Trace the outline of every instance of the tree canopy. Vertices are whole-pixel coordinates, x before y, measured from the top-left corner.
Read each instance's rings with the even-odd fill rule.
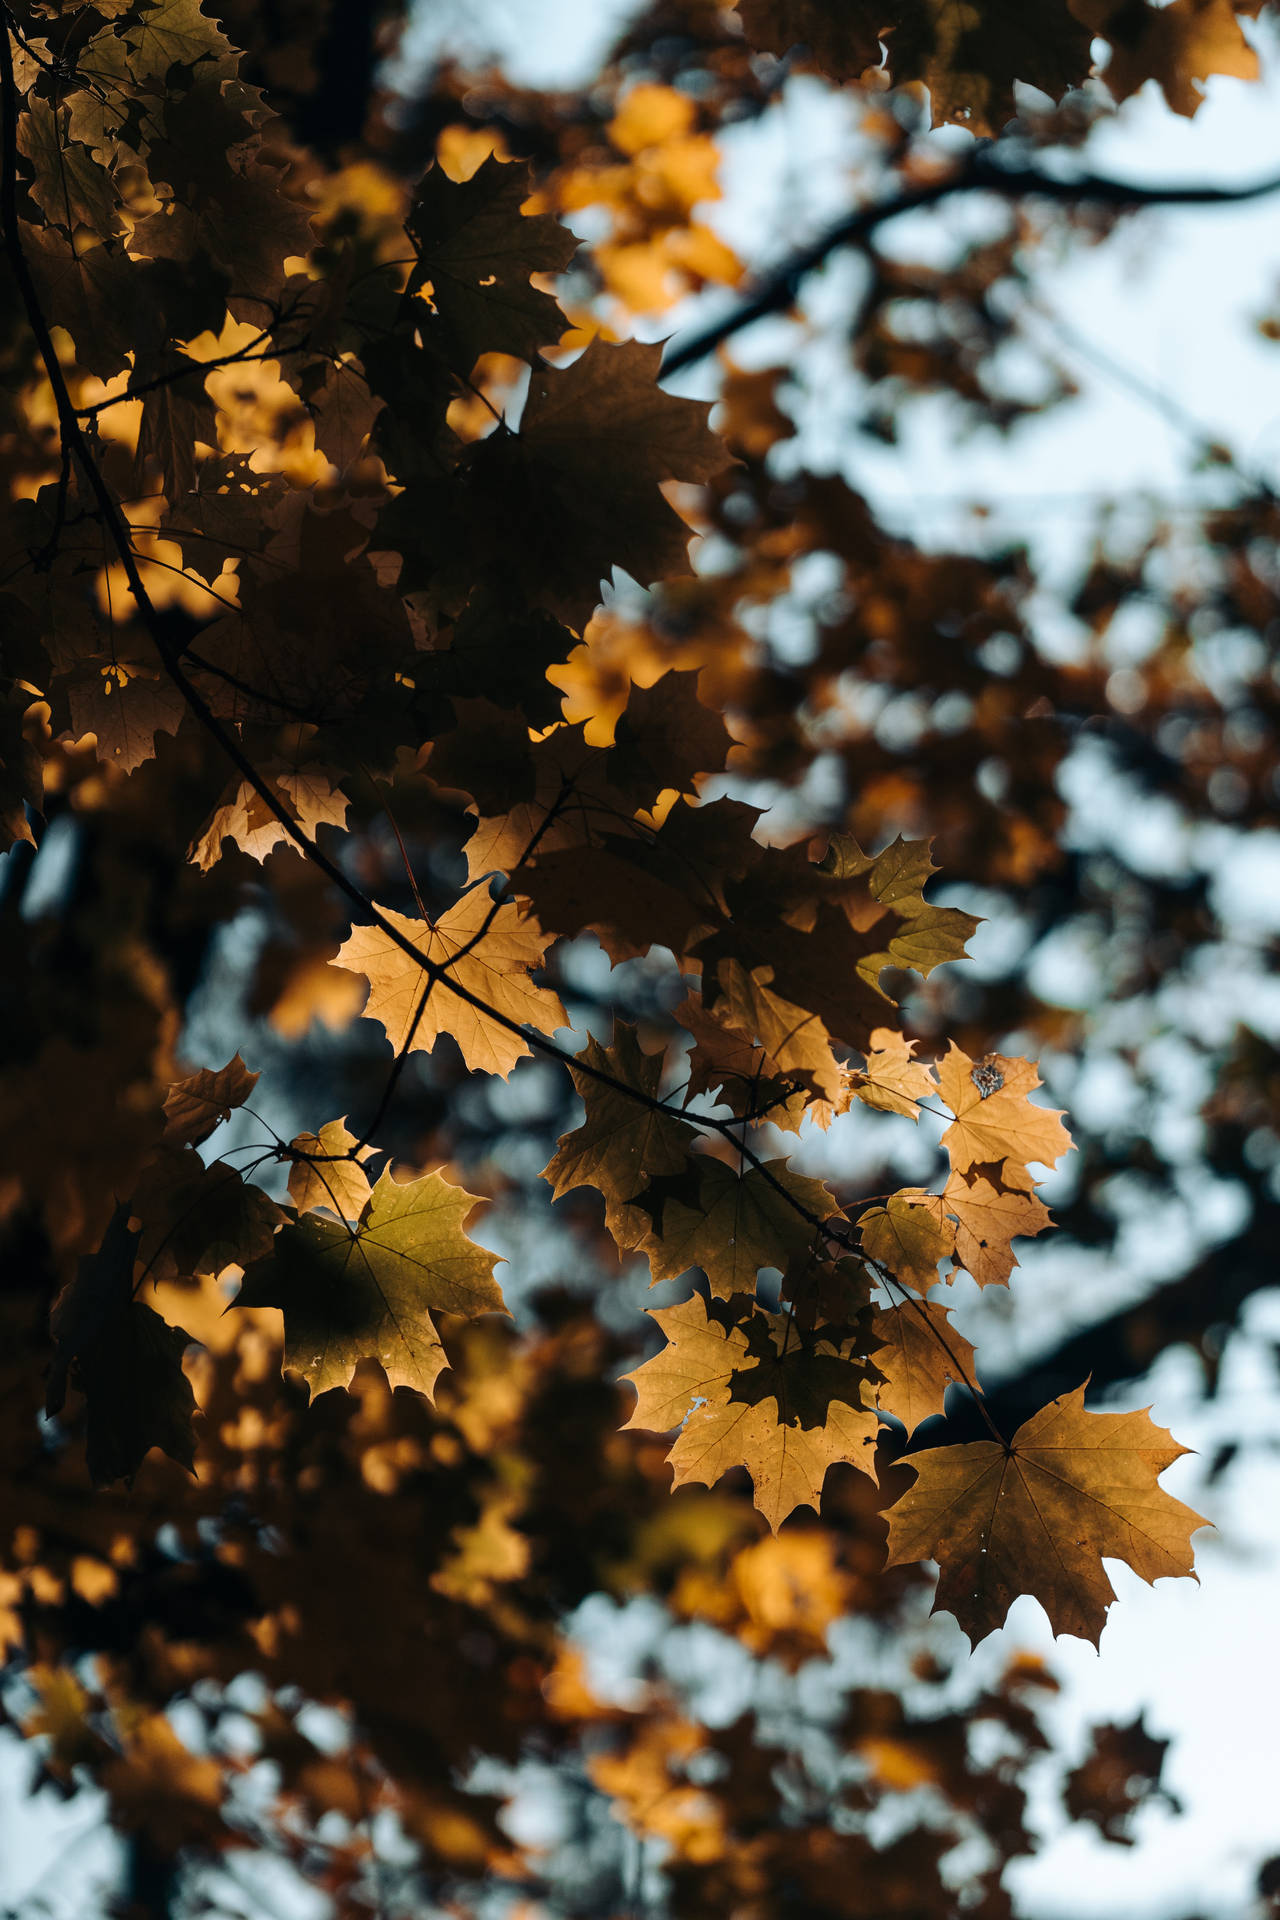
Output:
[[[1271,1276],[1277,1076],[1265,1023],[1199,1026],[1168,1003],[1224,957],[1205,875],[1159,874],[1072,836],[1063,780],[1092,752],[1117,782],[1233,836],[1276,825],[1277,497],[1226,446],[1191,444],[1217,493],[1127,539],[1099,512],[1067,586],[997,528],[945,549],[895,533],[848,472],[812,457],[806,340],[838,353],[859,436],[891,446],[912,406],[945,401],[953,432],[1013,435],[1074,395],[1069,369],[1021,320],[1045,261],[1102,247],[1158,204],[1214,206],[1280,188],[1130,183],[1091,166],[1089,134],[1150,82],[1189,116],[1212,75],[1257,79],[1260,1],[981,3],[658,0],[637,12],[587,86],[540,90],[453,59],[391,90],[397,18],[335,0],[258,10],[234,0],[28,0],[0,21],[3,433],[0,935],[8,1011],[0,1086],[4,1469],[0,1477],[4,1710],[52,1791],[98,1787],[124,1862],[112,1912],[240,1912],[270,1861],[340,1914],[1005,1915],[1053,1673],[1029,1657],[969,1691],[955,1642],[930,1639],[929,1600],[977,1644],[1031,1595],[1056,1631],[1097,1643],[1115,1595],[1104,1558],[1150,1580],[1191,1575],[1200,1514],[1160,1482],[1186,1448],[1141,1408],[1097,1404],[1175,1342],[1191,1342],[1211,1383],[1224,1329]],[[584,1606],[640,1596],[794,1671],[843,1619],[865,1621],[893,1668],[844,1693],[816,1751],[755,1710],[717,1726],[655,1675],[623,1703],[596,1683],[576,1623]],[[1115,1247],[1133,1181],[1151,1209],[1185,1189],[1190,1156],[1143,1122],[1160,1071],[1153,1038],[1178,1023],[1202,1086],[1195,1159],[1240,1192],[1239,1224],[1143,1296],[1075,1315],[1030,1367],[988,1368],[994,1302]],[[749,268],[712,221],[726,141],[804,78],[847,96],[860,162],[836,223]],[[1141,1722],[1097,1727],[1091,1754],[1057,1781],[1064,1812],[1123,1844],[1164,1756]],[[1100,957],[1092,1006],[1057,1005],[1026,962],[1033,944],[1087,935]],[[576,1847],[522,1829],[520,1782],[542,1766],[579,1809]],[[886,245],[899,220],[980,199],[994,220],[943,250]],[[1135,1098],[1113,1124],[1076,1118],[1069,1093],[1101,1059],[1122,1064]],[[836,329],[806,303],[837,258],[862,274]],[[1007,965],[961,965],[983,921],[1027,929]],[[791,323],[794,355],[757,365],[749,328]]]

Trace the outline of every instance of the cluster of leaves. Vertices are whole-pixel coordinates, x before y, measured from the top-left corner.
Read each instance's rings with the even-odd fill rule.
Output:
[[[585,1752],[593,1786],[674,1851],[683,1911],[711,1913],[792,1886],[806,1913],[891,1910],[900,1856],[832,1826],[829,1796],[788,1827],[748,1731],[711,1739],[664,1697],[632,1717],[592,1695],[553,1623],[586,1593],[662,1582],[676,1611],[726,1625],[759,1651],[814,1644],[844,1610],[891,1618],[936,1559],[937,1601],[977,1640],[1031,1593],[1058,1630],[1097,1641],[1112,1597],[1103,1555],[1149,1578],[1190,1573],[1197,1515],[1157,1484],[1182,1449],[1145,1414],[1086,1410],[1082,1369],[1005,1433],[943,1288],[1009,1286],[1018,1241],[1050,1224],[1035,1184],[1071,1145],[1030,1061],[987,1044],[1000,1023],[963,1014],[946,1040],[934,971],[963,956],[975,917],[929,899],[932,833],[959,876],[1027,886],[1056,867],[1065,718],[1106,703],[1103,662],[1063,667],[1031,644],[1024,561],[930,554],[885,532],[844,480],[802,471],[780,485],[768,456],[793,430],[781,374],[728,375],[722,416],[661,386],[661,348],[608,337],[595,292],[617,326],[741,270],[693,211],[714,193],[716,119],[760,105],[758,54],[800,47],[831,80],[926,84],[934,116],[997,132],[1020,78],[1058,97],[1085,78],[1091,35],[1109,37],[1119,98],[1154,74],[1184,110],[1206,71],[1251,72],[1232,8],[1068,9],[1029,39],[1004,6],[966,11],[743,4],[740,29],[681,7],[685,48],[721,90],[673,87],[656,14],[644,81],[578,117],[494,83],[487,130],[451,118],[413,182],[367,160],[329,169],[292,139],[197,0],[4,9],[4,694],[0,818],[10,850],[1,937],[12,1010],[0,1089],[0,1218],[25,1278],[14,1294],[4,1527],[6,1642],[32,1660],[23,1728],[47,1740],[54,1781],[87,1767],[156,1860],[255,1840],[217,1762],[180,1747],[162,1709],[180,1692],[254,1669],[273,1687],[354,1706],[352,1743],[330,1768],[275,1700],[257,1711],[259,1754],[279,1764],[287,1851],[305,1872],[322,1815],[337,1808],[357,1836],[330,1855],[331,1894],[356,1897],[371,1814],[388,1803],[446,1877],[515,1869],[500,1830],[453,1778],[473,1748],[515,1759],[531,1736]],[[623,1351],[566,1298],[551,1296],[536,1337],[510,1333],[479,1205],[504,1199],[501,1169],[459,1170],[467,1106],[537,1055],[582,1101],[541,1176],[608,1285],[610,1249],[686,1296],[651,1313],[666,1345],[615,1386]],[[381,1038],[359,1105],[323,1092],[257,1157],[288,1176],[270,1192],[210,1142],[271,1090],[240,1058],[179,1059],[181,1013],[213,938],[251,903],[268,930],[241,997],[282,1034],[363,1014]],[[955,1813],[927,1842],[933,1866],[973,1819],[1011,1856],[1027,1845],[1016,1769],[1043,1740],[1027,1701],[1045,1681],[1016,1667],[972,1717],[1000,1724],[1021,1758],[981,1767],[959,1721],[859,1695],[843,1732],[876,1795],[930,1782]],[[1020,270],[1012,241],[931,284],[957,335],[907,356],[894,329],[909,273],[881,273],[854,349],[864,373],[995,407],[981,379],[991,284]],[[806,1175],[784,1152],[850,1113],[945,1120],[938,1189]],[[765,659],[750,628],[810,554],[836,555],[844,581],[802,669]],[[821,753],[847,776],[840,806],[773,845],[737,782],[800,783]],[[1073,1774],[1068,1809],[1122,1838],[1142,1765],[1112,1728],[1118,1761]],[[841,695],[849,676],[931,711],[906,753]],[[587,1038],[574,957],[590,937],[608,958],[609,1039]],[[21,896],[60,837],[76,871],[55,911]],[[1101,562],[1081,599],[1102,632],[1125,587]],[[612,223],[588,262],[557,217],[587,206]],[[977,1409],[989,1438],[928,1445],[958,1402]],[[902,163],[906,108],[879,123],[886,167]],[[715,535],[729,557],[695,575],[692,532]],[[649,594],[600,609],[616,569]],[[186,1543],[176,1575],[155,1543],[167,1525]],[[730,1785],[711,1795],[699,1777],[712,1747]],[[733,1495],[744,1468],[769,1537]],[[93,1686],[71,1663],[86,1646],[103,1655]],[[950,695],[967,703],[963,730],[936,718]]]

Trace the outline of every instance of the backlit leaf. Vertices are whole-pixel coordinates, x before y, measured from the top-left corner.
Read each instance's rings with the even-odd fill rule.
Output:
[[[957,1117],[941,1138],[955,1173],[965,1173],[977,1163],[1038,1162],[1051,1167],[1071,1147],[1070,1138],[1060,1121],[1060,1113],[1035,1104],[1027,1096],[1041,1082],[1032,1062],[994,1054],[977,1064],[952,1042],[937,1070],[942,1100]]]
[[[726,1329],[696,1296],[681,1306],[652,1313],[669,1342],[662,1352],[627,1376],[637,1390],[637,1405],[627,1425],[663,1431],[685,1421],[669,1455],[676,1486],[694,1480],[710,1486],[733,1466],[744,1465],[753,1478],[755,1502],[774,1530],[799,1505],[817,1506],[828,1466],[846,1460],[869,1474],[878,1425],[875,1412],[864,1402],[868,1378],[860,1354],[820,1340],[803,1347],[788,1316],[755,1311],[747,1329],[738,1324]]]
[[[353,1370],[362,1359],[378,1360],[393,1386],[410,1386],[430,1397],[446,1359],[432,1312],[468,1315],[505,1310],[500,1290],[492,1275],[498,1257],[468,1240],[462,1225],[479,1200],[435,1172],[402,1184],[387,1171],[382,1174],[355,1227],[309,1214],[277,1235],[271,1254],[248,1269],[238,1300],[243,1305],[280,1308],[285,1318],[285,1365],[303,1375],[314,1394],[349,1385]]]
[[[1086,1412],[1083,1386],[1059,1398],[1022,1425],[1007,1449],[988,1440],[926,1451],[904,1459],[917,1478],[890,1511],[889,1565],[934,1557],[941,1568],[934,1610],[949,1610],[974,1642],[1002,1625],[1012,1601],[1025,1592],[1041,1600],[1055,1633],[1073,1634],[1097,1644],[1114,1594],[1101,1562],[1104,1556],[1121,1559],[1145,1580],[1193,1573],[1190,1534],[1207,1521],[1158,1486],[1158,1475],[1186,1451],[1142,1411],[1123,1414]]]
[[[468,892],[433,924],[381,908],[384,918],[415,942],[429,962],[448,969],[449,977],[484,1001],[490,1013],[466,1004],[441,981],[433,982],[420,964],[377,926],[355,928],[334,962],[370,982],[365,1017],[380,1021],[394,1050],[415,1049],[429,1052],[442,1032],[452,1036],[470,1068],[507,1077],[517,1061],[532,1050],[493,1015],[548,1033],[567,1023],[557,995],[531,981],[531,970],[541,965],[548,942],[535,923],[508,902],[497,906],[483,885]]]

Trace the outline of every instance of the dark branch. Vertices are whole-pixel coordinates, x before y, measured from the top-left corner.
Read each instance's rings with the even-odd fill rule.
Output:
[[[664,358],[661,377],[668,377],[702,361],[733,336],[760,319],[785,311],[793,304],[802,281],[841,248],[864,245],[881,226],[908,213],[937,204],[960,193],[985,190],[1011,198],[1035,197],[1068,204],[1093,203],[1124,210],[1158,206],[1210,206],[1236,204],[1280,192],[1280,175],[1238,189],[1200,185],[1143,186],[1085,173],[1062,179],[1030,167],[1005,165],[995,158],[990,148],[978,147],[949,173],[848,214],[765,276],[738,306],[673,348]]]

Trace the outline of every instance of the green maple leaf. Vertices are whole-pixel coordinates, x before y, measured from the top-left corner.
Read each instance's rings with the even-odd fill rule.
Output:
[[[248,1269],[236,1304],[281,1309],[285,1325],[285,1366],[303,1375],[314,1393],[348,1385],[357,1362],[369,1358],[381,1363],[392,1386],[409,1386],[429,1396],[447,1362],[432,1312],[470,1316],[506,1308],[492,1272],[498,1256],[474,1244],[461,1229],[479,1199],[435,1173],[401,1184],[387,1171],[381,1176],[354,1229],[312,1214],[278,1233],[270,1255]]]

